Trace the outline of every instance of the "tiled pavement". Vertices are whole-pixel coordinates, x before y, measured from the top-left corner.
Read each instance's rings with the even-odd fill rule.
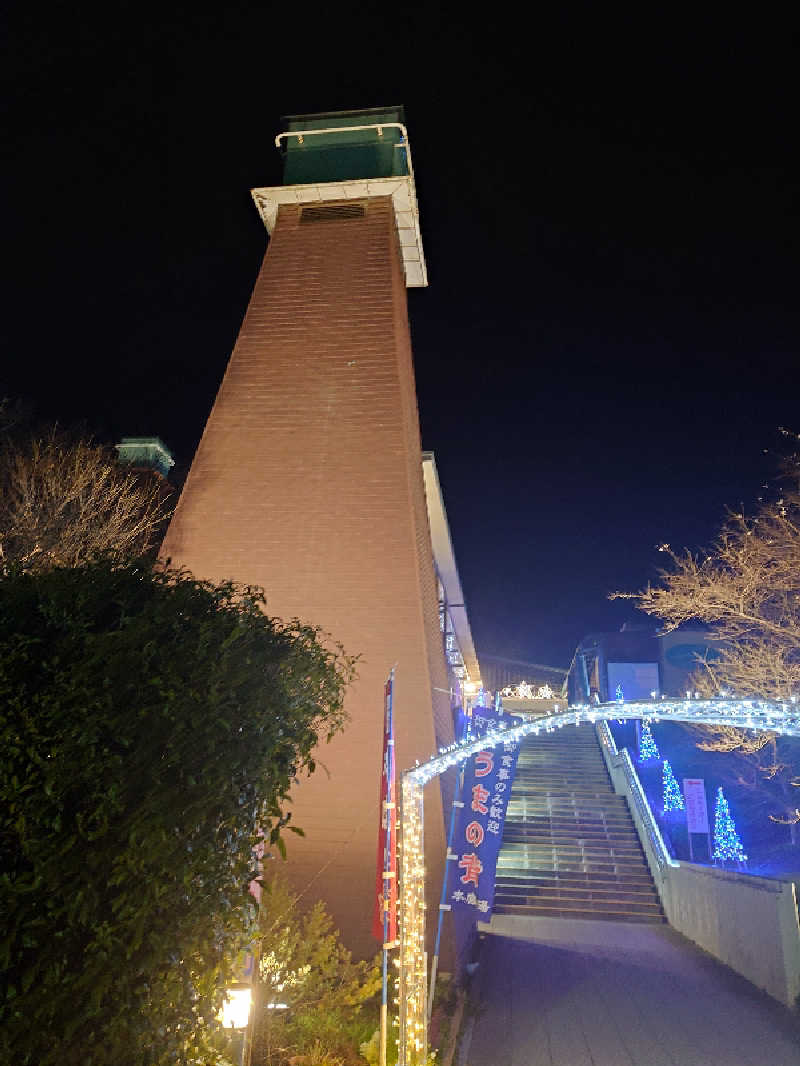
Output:
[[[800,1066],[800,1018],[665,926],[537,917],[524,919],[496,916],[484,943],[477,977],[480,1002],[469,1042],[460,1048],[457,1066]]]

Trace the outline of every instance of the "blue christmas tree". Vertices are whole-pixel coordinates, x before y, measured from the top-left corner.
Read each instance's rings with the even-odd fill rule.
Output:
[[[683,797],[670,764],[668,760],[664,760],[663,767],[663,810],[665,813],[670,811],[677,810],[682,811],[685,805]]]
[[[620,703],[624,702],[624,698],[622,686],[621,684],[617,684],[615,693],[615,697],[616,701]]]
[[[714,841],[713,860],[723,862],[734,861],[740,863],[745,862],[747,858],[730,812],[728,803],[720,786],[717,793],[714,824]]]
[[[660,753],[653,736],[649,722],[642,720],[639,741],[639,761],[643,762],[660,759]]]

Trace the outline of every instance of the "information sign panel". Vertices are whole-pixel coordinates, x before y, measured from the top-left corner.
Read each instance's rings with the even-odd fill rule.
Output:
[[[704,779],[683,779],[683,790],[686,803],[688,833],[709,833],[709,823]]]

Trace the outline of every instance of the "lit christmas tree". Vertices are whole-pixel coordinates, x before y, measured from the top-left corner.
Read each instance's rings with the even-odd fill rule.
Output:
[[[615,697],[616,701],[620,703],[624,702],[623,690],[621,684],[617,684],[615,693]]]
[[[673,772],[670,764],[668,760],[664,760],[663,767],[663,810],[665,813],[670,811],[677,810],[682,811],[685,805],[683,797]]]
[[[660,753],[653,736],[649,722],[642,720],[639,741],[639,761],[643,762],[660,759]]]
[[[728,803],[720,786],[717,793],[714,826],[714,843],[713,860],[722,862],[733,861],[740,863],[745,862],[747,858],[730,812]]]

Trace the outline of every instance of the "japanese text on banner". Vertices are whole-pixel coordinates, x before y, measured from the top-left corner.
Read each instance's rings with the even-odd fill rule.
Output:
[[[462,808],[453,847],[456,857],[453,864],[457,868],[451,875],[447,901],[453,909],[466,909],[482,920],[488,920],[493,908],[496,867],[502,838],[503,826],[514,777],[519,749],[519,742],[505,742],[477,753],[469,759],[465,771]],[[473,727],[476,734],[496,731],[502,722],[509,729],[522,723],[520,718],[482,709],[474,716]]]

